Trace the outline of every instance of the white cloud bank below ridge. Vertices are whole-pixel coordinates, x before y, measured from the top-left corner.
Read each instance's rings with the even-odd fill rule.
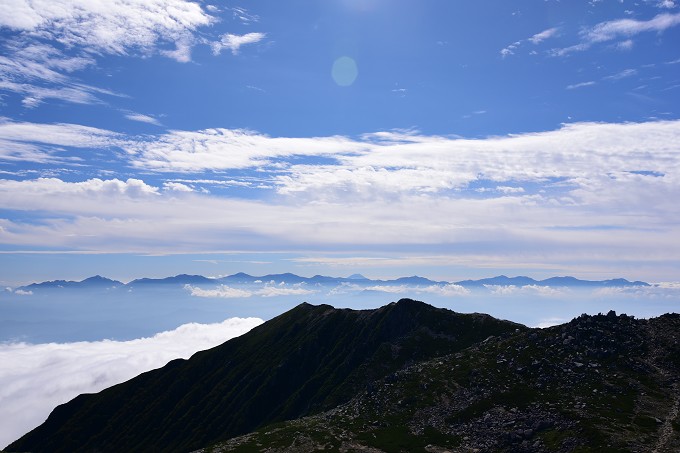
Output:
[[[0,448],[15,440],[44,421],[53,408],[70,400],[80,394],[97,392],[150,370],[161,367],[171,360],[179,358],[187,358],[196,352],[216,346],[230,339],[245,333],[263,322],[260,318],[232,318],[216,324],[185,324],[174,330],[160,333],[152,337],[122,342],[106,340],[102,341],[59,344],[0,344],[0,406],[3,412],[3,422],[0,426]]]
[[[364,286],[348,283],[343,283],[329,291],[327,295],[332,296],[345,294],[355,292],[360,292],[367,291],[394,294],[428,294],[438,296],[450,297],[461,296],[467,296],[471,294],[470,290],[462,286],[453,283],[437,285],[420,286],[402,285],[382,285]]]
[[[308,295],[316,293],[316,291],[304,288],[302,284],[286,285],[282,283],[280,284],[265,284],[262,288],[252,289],[235,288],[227,285],[220,285],[215,288],[205,289],[187,284],[184,287],[192,296],[210,298],[248,298],[254,296],[267,297]]]

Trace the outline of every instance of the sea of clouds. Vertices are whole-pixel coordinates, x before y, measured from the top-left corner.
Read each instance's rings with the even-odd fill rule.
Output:
[[[207,324],[189,323],[172,330],[159,333],[153,336],[126,341],[115,341],[107,340],[88,342],[33,344],[21,343],[10,343],[0,344],[0,407],[2,411],[2,422],[0,426],[0,448],[7,445],[43,422],[55,406],[67,402],[82,393],[93,393],[130,379],[146,371],[161,367],[171,360],[178,358],[188,358],[195,352],[213,347],[245,333],[263,322],[260,318],[231,318],[219,323]]]

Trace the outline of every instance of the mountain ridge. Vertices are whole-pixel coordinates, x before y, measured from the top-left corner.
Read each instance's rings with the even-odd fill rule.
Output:
[[[55,409],[44,424],[7,447],[6,451],[62,452],[119,451],[275,452],[354,451],[394,453],[416,451],[560,452],[678,451],[680,443],[680,314],[668,314],[646,320],[614,313],[580,316],[567,323],[544,329],[534,329],[481,314],[463,315],[406,298],[374,310],[336,309],[329,305],[304,303],[236,338],[184,360],[179,359],[98,393],[79,397]]]
[[[187,285],[207,284],[211,285],[228,284],[253,284],[259,282],[266,283],[271,281],[293,284],[349,284],[361,286],[376,285],[403,285],[407,284],[423,286],[436,285],[457,285],[469,288],[478,288],[488,286],[530,286],[589,287],[593,288],[604,287],[652,286],[648,283],[643,281],[631,281],[621,278],[602,280],[582,280],[571,276],[555,277],[539,280],[524,276],[508,277],[504,275],[474,280],[469,279],[453,282],[431,280],[420,276],[401,277],[389,280],[369,279],[359,274],[354,274],[347,277],[336,277],[317,275],[310,277],[303,277],[292,273],[274,274],[269,274],[261,276],[253,276],[242,272],[235,274],[216,278],[199,275],[180,274],[173,276],[161,278],[139,278],[126,283],[102,277],[98,275],[79,281],[56,280],[52,281],[38,282],[16,288],[20,290],[35,290],[57,288],[87,289],[87,288],[151,286],[156,285]]]
[[[187,360],[174,360],[162,368],[148,372],[96,394],[80,396],[54,410],[45,423],[7,447],[7,451],[63,452],[70,451],[186,451],[253,430],[270,423],[292,419],[326,410],[348,401],[372,382],[395,372],[408,363],[459,351],[486,338],[527,330],[526,326],[480,314],[461,314],[408,299],[371,310],[336,309],[328,305],[301,304],[241,336],[209,350],[199,352]]]
[[[96,288],[116,286],[122,286],[126,285],[122,282],[97,275],[83,279],[84,280],[79,281],[56,280],[32,283],[27,285],[16,288],[22,290],[30,290],[48,288],[91,288],[98,287]]]
[[[317,451],[403,452],[422,451],[441,453],[456,451],[501,452],[643,452],[670,453],[680,451],[680,383],[680,314],[670,314],[642,320],[610,311],[606,314],[582,315],[565,324],[545,329],[532,329],[508,336],[490,338],[460,352],[417,363],[379,381],[347,403],[320,414],[269,426],[195,452],[208,453],[262,451],[303,453]]]

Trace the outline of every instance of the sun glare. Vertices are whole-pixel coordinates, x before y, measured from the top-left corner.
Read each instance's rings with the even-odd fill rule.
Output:
[[[346,56],[343,56],[336,59],[333,64],[331,72],[332,77],[336,84],[340,86],[351,86],[355,81],[358,75],[358,68],[354,59]]]

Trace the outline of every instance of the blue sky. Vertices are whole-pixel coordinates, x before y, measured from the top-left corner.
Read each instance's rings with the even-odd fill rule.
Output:
[[[680,111],[680,3],[668,0],[515,1],[353,0],[216,3],[175,0],[53,0],[45,3],[14,0],[0,4],[0,284],[11,286],[44,279],[79,279],[98,273],[123,280],[180,273],[221,275],[244,271],[254,274],[291,271],[304,275],[363,273],[373,278],[417,274],[449,280],[506,273],[542,277],[567,274],[596,279],[620,276],[651,281],[676,281],[680,267]]]

